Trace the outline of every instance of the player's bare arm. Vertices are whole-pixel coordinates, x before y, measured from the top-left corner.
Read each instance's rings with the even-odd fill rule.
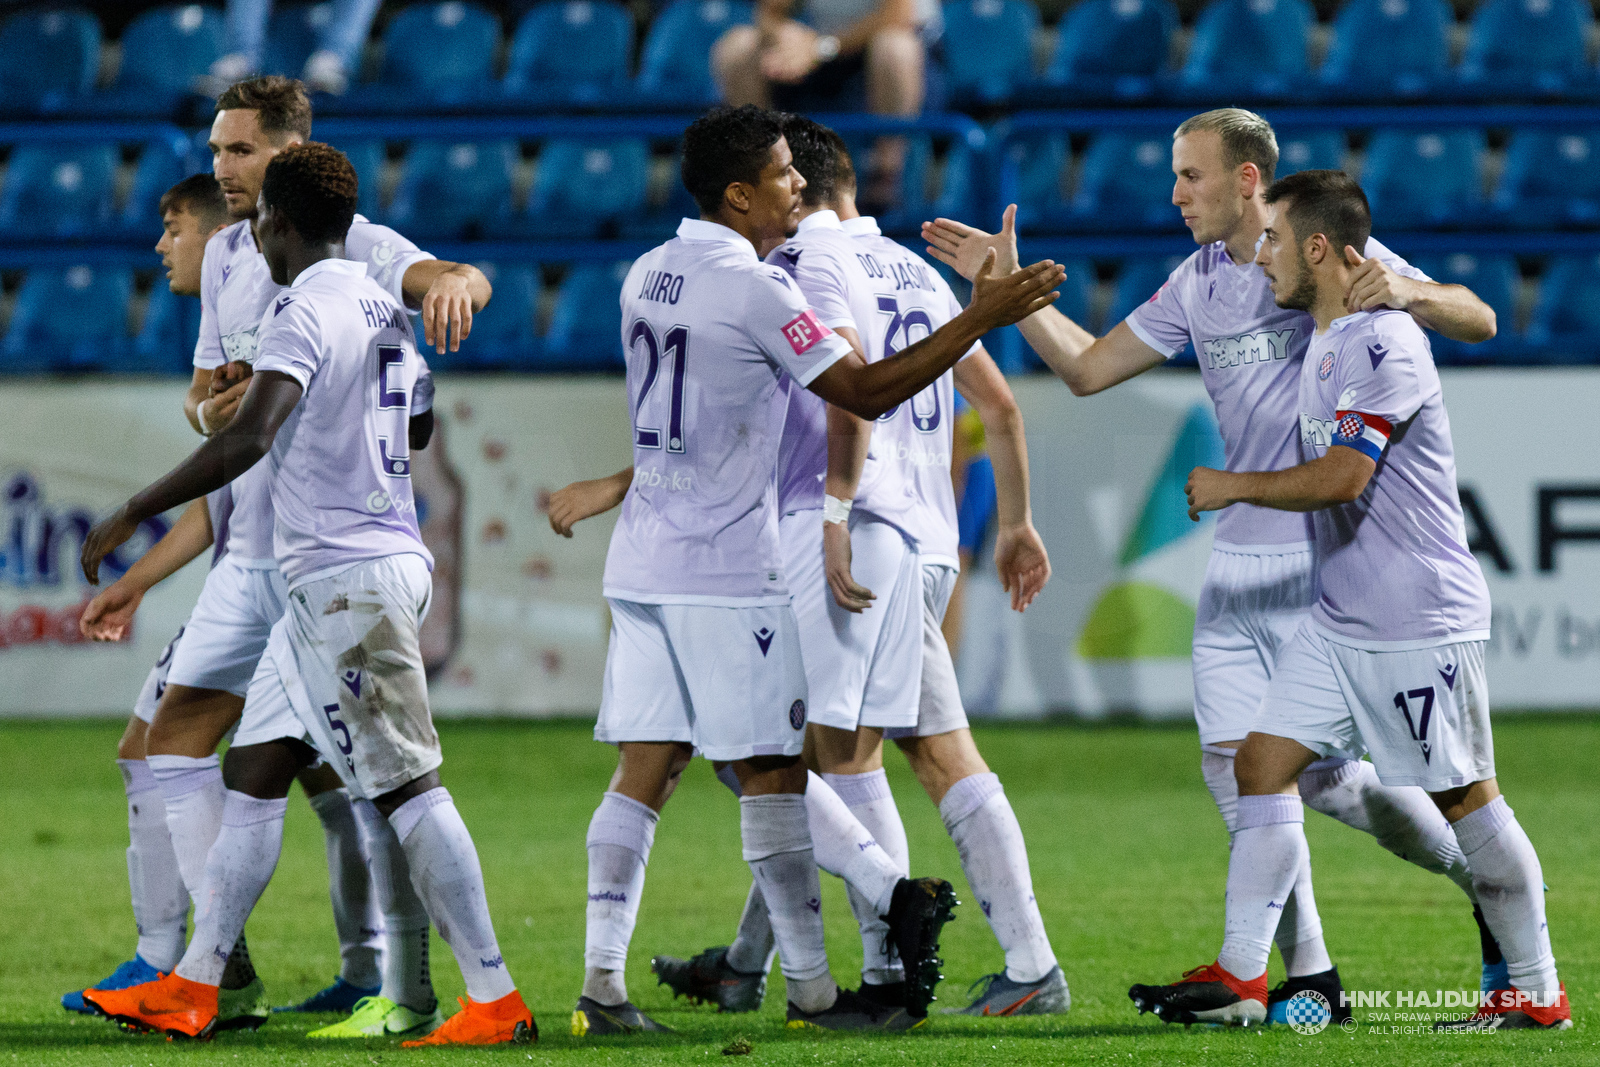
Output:
[[[81,558],[83,571],[90,584],[98,584],[99,566],[105,555],[124,543],[144,520],[227,485],[267,455],[278,431],[302,396],[303,389],[295,379],[279,372],[270,371],[252,376],[237,415],[224,430],[214,435],[169,473],[133,497],[108,518],[97,524],[86,537]]]
[[[1349,503],[1361,496],[1376,469],[1376,462],[1353,447],[1333,446],[1322,457],[1285,470],[1268,472],[1230,472],[1198,467],[1192,471],[1186,485],[1190,517],[1197,521],[1201,512],[1219,510],[1236,503],[1245,503],[1286,511],[1309,512]]]
[[[1030,485],[1026,440],[1022,415],[1006,380],[988,353],[981,351],[956,364],[953,383],[981,418],[996,479],[997,532],[994,556],[998,575],[1015,611],[1025,611],[1048,581],[1052,571],[1047,551],[1031,520]]]
[[[1165,357],[1138,338],[1126,324],[1120,323],[1105,338],[1098,338],[1054,308],[1046,307],[1017,323],[1025,339],[1056,376],[1080,397],[1100,392],[1164,362]],[[999,233],[991,234],[956,220],[941,218],[923,224],[922,235],[930,255],[972,280],[988,249],[996,251],[996,274],[1016,269],[1018,258],[1015,229],[1016,204],[1007,207]]]
[[[634,470],[631,466],[604,478],[576,482],[555,491],[550,496],[547,510],[552,529],[563,537],[572,538],[574,524],[621,505],[633,480]]]
[[[1346,306],[1350,313],[1383,307],[1407,311],[1422,325],[1456,341],[1478,343],[1493,338],[1498,330],[1495,311],[1465,286],[1412,279],[1399,274],[1378,259],[1366,259],[1348,245],[1345,249],[1346,258],[1354,266]]]
[[[461,343],[470,335],[473,315],[483,309],[492,297],[492,286],[482,271],[472,265],[439,260],[423,260],[408,267],[402,279],[402,287],[406,306],[421,310],[426,344],[434,346],[438,354],[458,351]]]
[[[856,496],[871,442],[872,423],[830,403],[827,408],[827,469],[824,484],[825,504],[822,528],[825,578],[835,602],[844,610],[859,613],[869,608],[876,597],[872,591],[856,582],[851,574],[852,554],[848,521],[848,505]],[[865,353],[858,334],[853,328],[841,327],[837,331],[859,355]],[[830,515],[839,510],[845,511],[842,516]]]
[[[215,388],[215,375],[212,369],[196,368],[184,404],[185,414],[192,428],[203,436],[210,436],[223,428],[231,420],[248,384],[243,378],[219,391]]]
[[[868,364],[855,352],[834,363],[807,387],[833,405],[840,406],[865,419],[875,419],[900,402],[905,402],[951,368],[983,335],[993,329],[1017,322],[1054,302],[1060,296],[1055,290],[1064,276],[1064,269],[1049,260],[1041,261],[1003,277],[994,276],[992,251],[973,278],[973,297],[966,308],[938,330],[894,356]]]
[[[132,619],[146,592],[193,560],[212,545],[214,536],[206,500],[194,500],[162,538],[153,546],[119,579],[91,600],[80,617],[80,632],[94,641],[120,641],[125,637]]]

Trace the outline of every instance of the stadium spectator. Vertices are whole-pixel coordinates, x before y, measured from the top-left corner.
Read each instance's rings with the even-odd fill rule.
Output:
[[[317,48],[307,60],[301,76],[309,89],[340,95],[345,92],[354,73],[359,73],[362,51],[381,0],[326,0],[311,17],[317,28]],[[274,0],[226,0],[227,52],[215,61],[201,87],[208,95],[216,95],[228,86],[261,71],[267,26]]]

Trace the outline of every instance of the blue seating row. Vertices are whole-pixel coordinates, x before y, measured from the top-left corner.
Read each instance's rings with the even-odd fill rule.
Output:
[[[643,139],[555,139],[544,143],[525,206],[514,206],[513,188],[520,152],[518,142],[414,142],[405,156],[390,204],[378,199],[387,146],[378,140],[340,142],[361,177],[361,211],[419,239],[490,237],[583,238],[602,236],[654,239],[670,236],[679,219],[696,211],[675,180],[665,203],[649,204],[651,146]],[[1381,229],[1495,228],[1528,229],[1600,225],[1600,130],[1524,130],[1512,136],[1497,183],[1487,194],[1483,175],[1488,144],[1482,130],[1377,132],[1368,140],[1361,176]],[[1020,227],[1026,233],[1176,230],[1180,219],[1171,207],[1170,131],[1098,135],[1079,155],[1075,187],[1067,189],[1072,157],[1066,135],[1050,133],[1021,136],[1007,148],[1007,162],[1015,168]],[[159,194],[199,164],[178,138],[144,145],[122,208],[113,203],[121,149],[115,145],[26,144],[13,149],[0,191],[0,237],[29,238],[151,232]],[[935,216],[974,217],[984,173],[972,151],[957,139],[940,155],[931,136],[911,136],[898,203],[882,220],[890,232],[911,232],[922,219]],[[1285,132],[1280,143],[1280,175],[1315,167],[1342,168],[1349,160],[1342,130]],[[864,158],[868,138],[852,146]]]
[[[134,282],[129,269],[80,267],[30,271],[19,289],[9,328],[0,344],[0,372],[27,373],[78,370],[185,374],[198,328],[197,300],[172,297],[163,284],[154,288],[137,335],[129,336],[128,321]],[[543,283],[539,266],[526,264],[486,265],[495,287],[495,300],[475,319],[472,337],[459,353],[427,357],[438,370],[620,370],[620,291],[629,263],[583,263],[568,269],[555,292],[548,330],[538,332]],[[1516,331],[1517,265],[1510,256],[1457,254],[1416,259],[1416,265],[1438,280],[1468,285],[1497,311],[1501,334],[1484,345],[1456,345],[1430,334],[1440,364],[1544,362],[1600,363],[1600,260],[1593,256],[1557,257],[1548,264],[1527,331]],[[1058,306],[1065,314],[1101,332],[1122,319],[1161,285],[1179,258],[1128,259],[1116,275],[1108,308],[1097,319],[1095,266],[1084,260],[1067,260],[1068,274]],[[1012,333],[990,342],[1008,372],[1040,369],[1040,364]]]

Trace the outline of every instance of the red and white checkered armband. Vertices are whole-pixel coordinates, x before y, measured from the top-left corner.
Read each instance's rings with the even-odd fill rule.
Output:
[[[1355,448],[1376,462],[1380,460],[1392,432],[1392,423],[1380,417],[1354,411],[1337,411],[1334,431],[1330,444]]]

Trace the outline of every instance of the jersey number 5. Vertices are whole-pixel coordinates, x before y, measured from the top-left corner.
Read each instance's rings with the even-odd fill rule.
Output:
[[[385,474],[391,477],[408,478],[410,473],[408,435],[410,401],[404,386],[402,371],[405,359],[405,350],[399,345],[377,345],[379,398],[377,407],[380,412],[396,410],[401,411],[399,431],[392,439],[398,442],[399,451],[390,455],[391,436],[378,435],[380,461]],[[390,388],[390,373],[392,369],[400,376],[400,389]]]
[[[689,328],[681,325],[672,326],[659,341],[649,323],[642,319],[635,322],[629,337],[630,349],[643,343],[648,362],[643,384],[635,404],[635,445],[641,448],[659,449],[663,446],[659,418],[651,418],[657,425],[647,426],[641,424],[645,417],[644,408],[659,375],[663,359],[670,360],[672,367],[670,396],[668,402],[666,451],[681,454],[686,451],[683,419],[685,381]]]

